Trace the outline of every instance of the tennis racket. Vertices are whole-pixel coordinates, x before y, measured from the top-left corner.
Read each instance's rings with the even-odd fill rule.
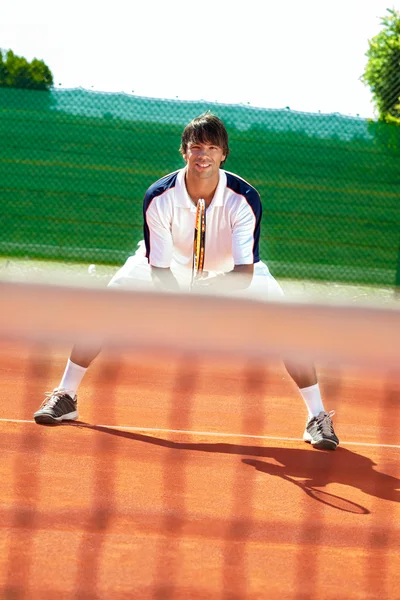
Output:
[[[205,217],[206,208],[204,199],[199,199],[197,204],[194,237],[193,259],[192,270],[192,287],[196,280],[201,276],[204,267],[205,251],[206,215]]]

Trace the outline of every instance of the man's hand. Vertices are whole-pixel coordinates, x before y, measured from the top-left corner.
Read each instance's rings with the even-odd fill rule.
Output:
[[[161,290],[168,291],[177,292],[181,289],[177,280],[170,269],[171,268],[162,268],[151,266],[151,271],[152,279],[156,288]]]
[[[249,286],[252,280],[254,268],[253,264],[249,265],[236,265],[232,271],[225,273],[204,273],[197,279],[193,282],[193,291],[206,292],[226,292],[245,289]]]
[[[216,273],[204,272],[194,280],[193,284],[193,288],[197,289],[201,289],[216,288],[221,286],[222,282],[225,277],[225,273]]]

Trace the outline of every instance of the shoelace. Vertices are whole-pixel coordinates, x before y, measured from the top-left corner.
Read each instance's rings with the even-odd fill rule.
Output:
[[[51,392],[45,392],[45,398],[42,404],[42,407],[46,405],[52,408],[53,408],[59,399],[66,394],[65,390],[55,390]]]
[[[329,413],[325,413],[321,416],[317,416],[317,422],[324,435],[334,435],[332,420],[333,415],[334,417],[335,411],[331,410]]]

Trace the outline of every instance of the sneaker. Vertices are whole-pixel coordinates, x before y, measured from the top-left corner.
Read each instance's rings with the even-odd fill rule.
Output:
[[[43,424],[52,424],[66,420],[73,420],[78,418],[77,405],[77,397],[72,398],[65,389],[56,389],[52,392],[48,392],[44,395],[46,396],[39,410],[34,413],[34,419],[36,423]]]
[[[332,417],[335,413],[332,411],[328,413],[322,411],[316,416],[310,418],[307,422],[305,431],[303,437],[304,441],[312,444],[312,446],[318,449],[329,450],[335,450],[339,444],[339,440],[334,431],[332,421]]]

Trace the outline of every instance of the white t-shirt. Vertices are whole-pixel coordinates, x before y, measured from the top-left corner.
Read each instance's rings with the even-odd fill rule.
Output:
[[[260,261],[259,250],[260,227],[262,208],[258,192],[246,181],[234,174],[219,170],[219,182],[213,199],[206,211],[205,264],[204,271],[228,272],[236,265],[256,263]],[[149,188],[144,199],[144,238],[147,258],[150,265],[157,267],[170,267],[173,271],[192,268],[194,232],[196,209],[187,192],[185,181],[185,167],[160,179]]]

